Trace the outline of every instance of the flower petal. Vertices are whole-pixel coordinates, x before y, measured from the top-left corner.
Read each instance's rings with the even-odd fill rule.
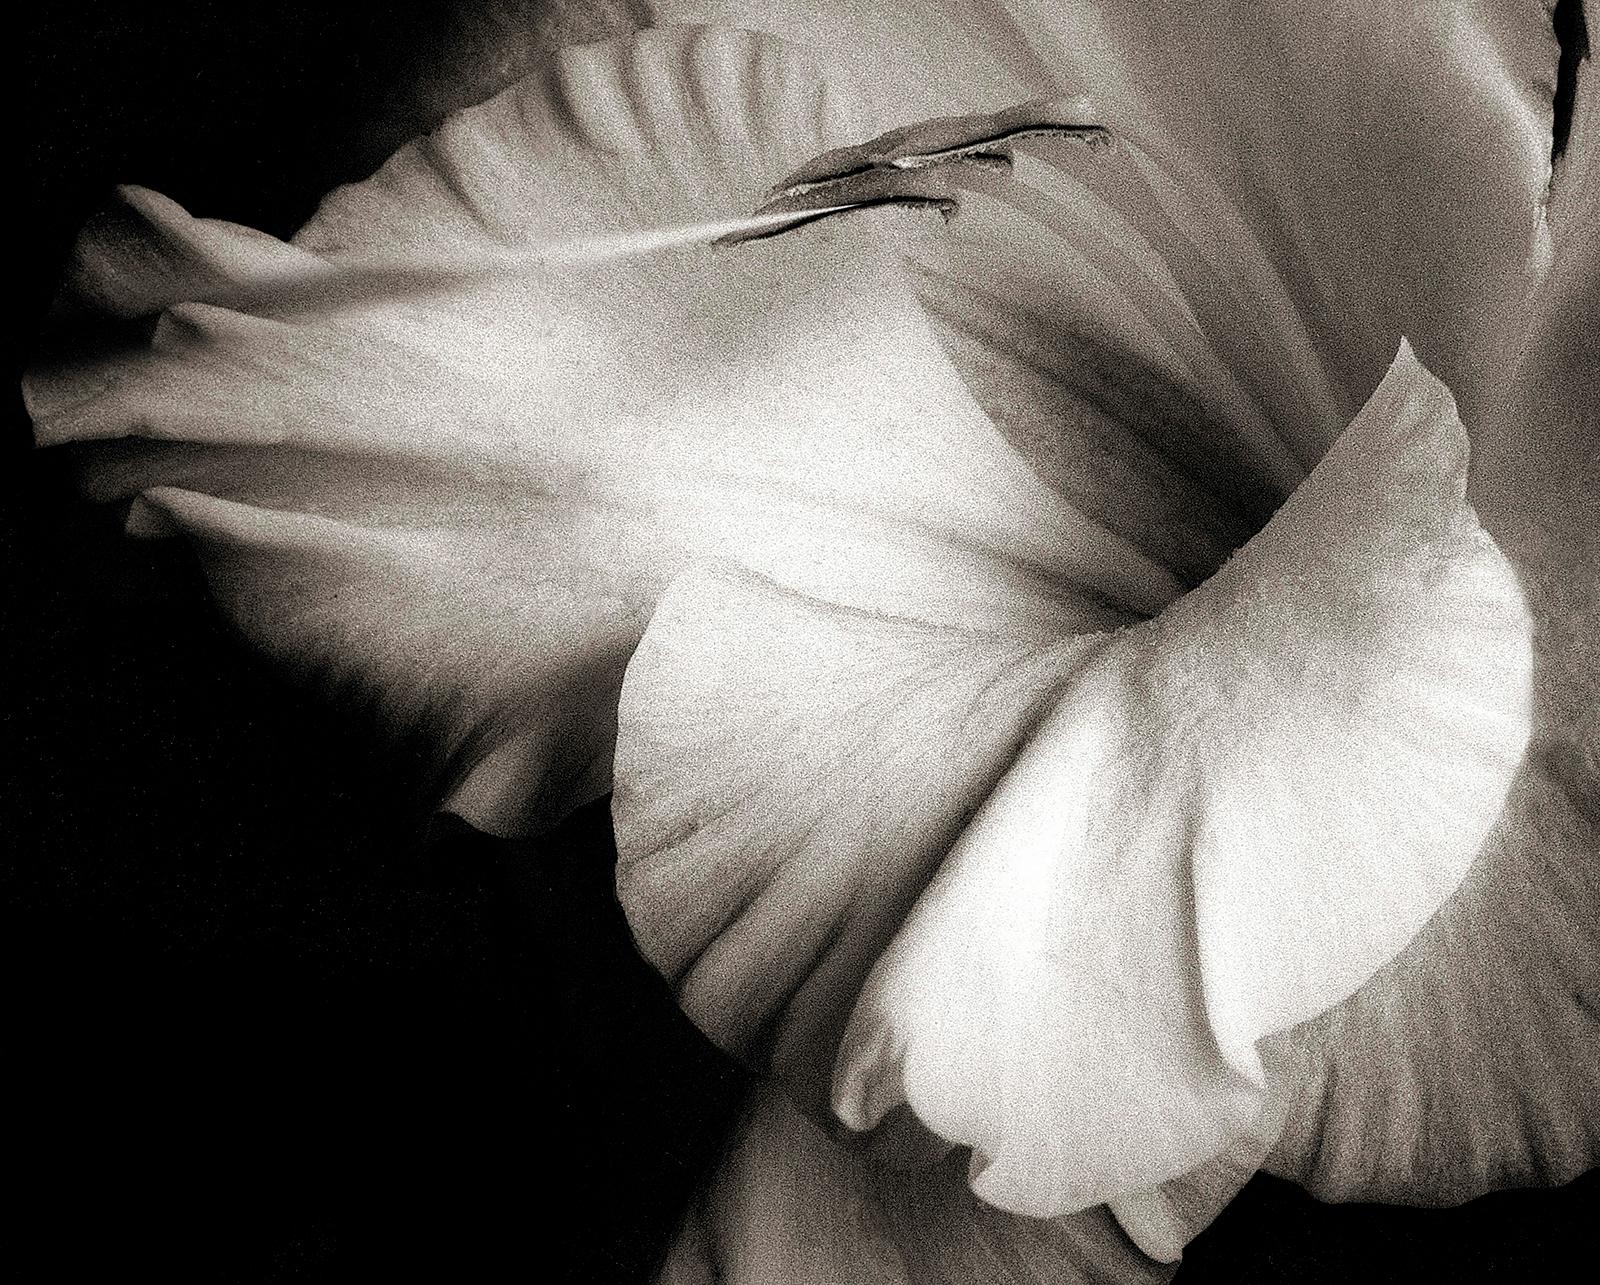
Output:
[[[1108,452],[1146,487],[1187,483],[1198,491],[1170,509],[1206,511],[1221,499],[1247,526],[1196,577],[1201,579],[1266,520],[1348,423],[1357,406],[1332,385],[1293,298],[1264,245],[1224,190],[1177,155],[1161,161],[1132,138],[1098,124],[1104,116],[1091,102],[1075,99],[920,123],[818,159],[763,208],[772,211],[892,197],[940,202],[956,212],[949,230],[918,263],[926,307],[943,323],[947,344],[990,413],[1066,464],[1069,495],[1147,533],[1172,527],[1172,511],[1153,516],[1140,491],[1123,485],[1109,498],[1086,488],[1097,452]],[[1119,423],[1099,440],[1084,432],[1084,422],[1114,399]]]
[[[1463,886],[1400,957],[1333,1011],[1268,1042],[1262,1051],[1272,1079],[1291,1096],[1284,1133],[1264,1166],[1328,1200],[1379,1200],[1410,1204],[1456,1204],[1493,1190],[1568,1182],[1600,1161],[1600,902],[1600,821],[1594,766],[1540,739],[1517,779],[1502,815]]]
[[[664,584],[694,558],[717,555],[836,601],[983,628],[1018,611],[1069,634],[1154,612],[1182,588],[1166,566],[1061,500],[989,424],[940,347],[903,275],[895,238],[916,236],[917,214],[888,211],[724,248],[713,237],[777,177],[844,139],[848,116],[795,51],[740,33],[674,31],[565,51],[548,70],[403,151],[369,182],[334,192],[293,245],[188,216],[161,197],[129,190],[121,214],[89,230],[79,251],[62,352],[30,374],[28,393],[41,443],[97,444],[85,474],[100,499],[141,497],[132,525],[145,534],[175,528],[195,537],[224,606],[259,644],[324,685],[370,697],[395,729],[429,739],[458,810],[497,833],[528,828],[605,789],[620,670]],[[131,323],[83,331],[85,309]]]
[[[622,696],[613,809],[619,844],[619,893],[643,952],[675,985],[687,1013],[724,1049],[783,1069],[811,1106],[827,1102],[832,1054],[859,986],[971,812],[980,805],[1037,719],[1042,700],[1078,663],[1087,641],[1030,626],[1025,599],[1007,630],[973,629],[950,617],[930,623],[840,608],[710,566],[682,577],[664,596],[628,672]]]
[[[1475,442],[1469,495],[1519,576],[1535,626],[1534,721],[1530,750],[1500,819],[1461,889],[1403,954],[1338,1009],[1272,1043],[1267,1059],[1294,1096],[1283,1137],[1268,1166],[1326,1198],[1455,1203],[1500,1187],[1564,1183],[1600,1161],[1600,639],[1600,199],[1600,80],[1591,61],[1581,68],[1573,130],[1552,194],[1553,264],[1530,306],[1529,340]]]
[[[1505,564],[1461,501],[1466,447],[1448,395],[1403,349],[1388,380],[1335,449],[1262,534],[1217,576],[1148,625],[1092,640],[932,629],[806,603],[710,571],[670,590],[628,671],[617,760],[619,890],[644,952],[677,984],[688,1012],[726,1048],[774,1064],[812,1102],[841,1019],[886,935],[917,904],[867,981],[839,1048],[833,1104],[846,1124],[869,1129],[902,1100],[942,1137],[976,1148],[975,1190],[1001,1207],[1044,1216],[1145,1189],[1214,1156],[1255,1124],[1266,1103],[1255,1041],[1343,999],[1404,945],[1457,885],[1497,812],[1525,741],[1529,648],[1519,593]],[[969,809],[988,794],[975,819],[949,848]]]
[[[1411,336],[1426,363],[1477,406],[1477,362],[1498,355],[1542,255],[1541,202],[1549,175],[1550,117],[1557,53],[1547,4],[1539,0],[1477,0],[1445,6],[1350,7],[1308,3],[1195,5],[1183,0],[946,0],[913,8],[865,0],[750,5],[738,0],[655,0],[659,20],[716,20],[768,30],[811,47],[875,105],[879,130],[928,117],[1002,108],[1031,99],[1088,95],[1105,120],[1175,166],[1218,182],[1269,249],[1338,385],[1359,405],[1378,380],[1402,333]]]
[[[1120,635],[1086,662],[966,832],[867,984],[839,1053],[835,1104],[846,1123],[867,1128],[902,1095],[938,1134],[974,1146],[973,1188],[1001,1207],[1039,1215],[1080,1208],[1177,1173],[1217,1153],[1260,1109],[1259,1040],[1342,1000],[1404,946],[1460,881],[1499,810],[1526,740],[1529,644],[1520,597],[1508,567],[1460,501],[1466,459],[1447,393],[1404,352],[1362,415],[1270,525],[1219,575],[1151,623]]]
[[[734,1285],[848,1285],[869,1281],[889,1285],[1131,1285],[1170,1280],[1173,1270],[1130,1243],[1104,1208],[1054,1220],[1022,1219],[985,1206],[966,1192],[958,1164],[947,1163],[921,1172],[887,1171],[830,1138],[769,1085],[756,1089],[725,1160],[693,1207],[658,1279],[662,1285],[693,1285],[714,1281]],[[1254,1163],[1220,1167],[1168,1187],[1159,1197],[1171,1237],[1181,1244],[1202,1228],[1253,1172]]]
[[[932,117],[996,109],[1034,98],[1053,96],[1059,85],[1057,71],[1049,60],[1051,31],[1065,25],[1062,5],[1043,24],[1033,6],[992,3],[987,0],[930,0],[914,12],[875,0],[822,0],[818,3],[751,4],[743,0],[652,0],[650,7],[658,23],[704,23],[768,31],[811,51],[831,76],[875,111],[875,131]]]
[[[381,102],[373,104],[364,132],[380,157],[436,126],[452,113],[484,101],[522,77],[561,48],[629,35],[634,29],[650,26],[645,0],[456,0],[397,16],[414,42],[402,84],[391,86]]]

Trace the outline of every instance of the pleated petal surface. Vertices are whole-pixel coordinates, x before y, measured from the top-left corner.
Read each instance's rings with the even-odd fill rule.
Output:
[[[52,342],[27,382],[38,439],[85,452],[84,484],[95,498],[134,500],[130,530],[194,536],[220,599],[249,636],[320,685],[373,702],[394,728],[433,747],[453,808],[494,832],[532,828],[608,788],[615,699],[622,668],[663,586],[696,557],[725,556],[788,585],[915,617],[951,611],[975,626],[1022,609],[1071,633],[1154,611],[1181,589],[1166,568],[1069,506],[990,424],[931,330],[893,245],[927,218],[894,209],[731,247],[715,241],[782,174],[851,137],[848,115],[805,59],[761,36],[680,29],[566,51],[547,69],[401,152],[369,181],[336,191],[292,244],[187,214],[169,200],[135,188],[81,240]]]

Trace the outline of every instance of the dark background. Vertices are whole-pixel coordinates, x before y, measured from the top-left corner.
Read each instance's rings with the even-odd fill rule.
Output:
[[[114,519],[75,500],[62,460],[31,455],[19,396],[9,391],[5,439],[0,731],[5,973],[6,1161],[16,1191],[5,1214],[31,1245],[30,1279],[78,1280],[91,1270],[199,1281],[636,1280],[645,1276],[731,1118],[743,1080],[691,1031],[633,952],[610,890],[612,850],[603,806],[538,844],[506,845],[460,830],[429,834],[407,761],[375,753],[368,729],[285,685],[234,642],[207,604],[197,570],[179,545],[121,542]],[[21,40],[21,180],[10,196],[23,221],[11,244],[14,306],[24,337],[42,314],[74,231],[117,181],[141,182],[194,211],[290,234],[329,185],[366,174],[417,117],[417,60],[460,36],[441,6],[188,3],[144,7],[105,3],[38,6]],[[1510,1193],[1449,1213],[1317,1205],[1284,1184],[1260,1178],[1190,1253],[1186,1282],[1531,1281],[1561,1278],[1567,1255],[1593,1250],[1594,1179],[1556,1193]]]

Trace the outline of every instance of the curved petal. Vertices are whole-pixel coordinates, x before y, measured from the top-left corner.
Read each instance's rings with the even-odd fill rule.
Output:
[[[1102,118],[1174,167],[1218,182],[1267,247],[1339,386],[1357,407],[1379,379],[1402,333],[1475,414],[1480,390],[1478,363],[1500,355],[1505,330],[1543,261],[1541,205],[1549,175],[1550,115],[1557,51],[1545,0],[1475,0],[1463,4],[1366,7],[1307,3],[1195,5],[1182,0],[952,0],[912,7],[857,0],[751,5],[738,0],[654,0],[659,19],[724,21],[771,31],[809,46],[830,66],[838,65],[876,109],[879,130],[929,117],[999,109],[1031,99],[1087,94]]]
[[[1399,949],[1456,887],[1497,813],[1525,741],[1529,649],[1519,593],[1503,561],[1461,501],[1466,447],[1448,395],[1405,351],[1361,417],[1263,533],[1213,579],[1151,622],[1114,635],[1050,643],[1018,622],[999,636],[861,616],[701,573],[670,590],[628,670],[620,716],[616,801],[621,895],[645,954],[677,982],[688,1012],[725,1048],[775,1064],[813,1098],[849,1005],[834,1075],[834,1110],[854,1129],[871,1128],[902,1101],[944,1138],[974,1147],[974,1190],[1003,1209],[1058,1214],[1147,1188],[1221,1153],[1267,1105],[1255,1041],[1340,1001]],[[874,967],[873,959],[913,899],[916,905]]]
[[[454,0],[448,4],[429,6],[423,12],[398,15],[415,41],[401,87],[374,108],[365,131],[380,157],[438,125],[450,114],[484,101],[521,78],[561,48],[629,35],[633,30],[651,25],[645,0]]]
[[[1150,1254],[1175,1259],[1167,1245],[1182,1244],[1203,1228],[1253,1172],[1255,1158],[1216,1167],[1158,1193],[1165,1244],[1132,1244],[1104,1208],[1050,1221],[1017,1217],[981,1204],[966,1191],[959,1166],[949,1163],[917,1172],[887,1171],[831,1139],[769,1086],[755,1090],[727,1156],[693,1207],[658,1279],[662,1285],[695,1285],[713,1281],[733,1285],[834,1285],[870,1281],[888,1285],[1150,1285],[1171,1279],[1173,1269]]]
[[[1600,699],[1600,324],[1600,81],[1591,62],[1581,69],[1573,129],[1552,195],[1553,264],[1530,306],[1530,337],[1475,445],[1470,492],[1482,519],[1518,571],[1535,626],[1534,721],[1530,750],[1503,814],[1462,888],[1406,951],[1345,1004],[1283,1038],[1269,1054],[1294,1096],[1283,1137],[1268,1166],[1327,1198],[1454,1203],[1503,1186],[1562,1183],[1600,1162]]]
[[[1046,695],[1068,676],[1094,640],[1053,637],[1020,614],[1007,631],[965,629],[958,619],[920,622],[837,607],[713,566],[684,576],[666,593],[630,666],[622,697],[613,809],[619,844],[619,894],[644,953],[675,985],[687,1012],[719,1045],[740,1055],[777,1064],[813,1108],[828,1101],[832,1053],[859,986],[971,812],[979,806],[1032,729]]]
[[[798,172],[763,210],[792,212],[849,201],[920,200],[951,210],[950,229],[917,260],[919,287],[954,357],[992,415],[1061,465],[1065,492],[1147,533],[1171,524],[1170,512],[1154,519],[1140,492],[1123,484],[1110,500],[1092,487],[1095,451],[1112,453],[1128,474],[1149,473],[1152,454],[1166,467],[1143,484],[1188,485],[1197,492],[1171,508],[1205,513],[1224,496],[1247,523],[1195,580],[1204,578],[1294,490],[1360,405],[1330,383],[1320,354],[1270,253],[1222,188],[1178,157],[1159,158],[1124,133],[1108,128],[1094,103],[1073,99],[921,123],[819,158]],[[1111,414],[1116,425],[1096,438],[1088,426],[1094,411]]]
[[[1600,871],[1600,822],[1594,763],[1537,736],[1534,750],[1519,774],[1504,812],[1462,887],[1403,954],[1332,1012],[1269,1042],[1263,1053],[1272,1079],[1290,1096],[1285,1131],[1264,1166],[1328,1200],[1379,1200],[1410,1204],[1455,1204],[1496,1189],[1567,1183],[1600,1161]]]
[[[1024,613],[1068,634],[1151,613],[1182,588],[1164,564],[1062,500],[992,428],[939,346],[898,264],[895,211],[861,214],[849,238],[827,225],[729,247],[714,240],[776,177],[850,136],[847,113],[795,51],[741,33],[677,31],[566,51],[548,70],[403,151],[369,182],[335,191],[292,245],[189,215],[150,192],[127,191],[121,212],[86,232],[63,313],[64,351],[29,374],[28,392],[40,442],[93,444],[86,484],[99,498],[136,498],[132,528],[193,535],[223,604],[252,638],[322,684],[371,697],[397,730],[424,735],[438,752],[456,807],[487,830],[522,830],[606,789],[615,695],[623,665],[662,587],[694,557],[722,555],[803,590],[916,618],[953,611],[971,628]]]
[[[933,117],[996,109],[1034,98],[1053,96],[1061,82],[1050,60],[1049,30],[1065,16],[1065,6],[1056,6],[1046,27],[1035,8],[971,0],[931,0],[914,11],[874,0],[823,0],[819,3],[750,4],[742,0],[650,0],[656,22],[721,25],[768,31],[812,52],[834,77],[874,110],[873,132]]]

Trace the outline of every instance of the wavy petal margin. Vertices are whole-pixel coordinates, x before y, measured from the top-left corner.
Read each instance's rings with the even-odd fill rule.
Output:
[[[1104,1208],[1049,1221],[1003,1213],[975,1199],[965,1187],[959,1163],[945,1163],[919,1171],[887,1170],[828,1136],[771,1086],[755,1089],[723,1164],[693,1206],[658,1278],[660,1285],[832,1285],[859,1282],[894,1285],[1154,1285],[1172,1279],[1175,1250],[1205,1226],[1254,1170],[1255,1156],[1217,1167],[1153,1196],[1163,1239],[1138,1244]]]
[[[1022,609],[1071,632],[1155,609],[1179,589],[1165,569],[1063,503],[992,428],[941,351],[890,247],[903,212],[862,213],[848,238],[825,226],[731,248],[713,244],[776,178],[849,137],[849,112],[797,51],[745,33],[677,30],[565,51],[544,71],[405,149],[368,182],[335,191],[293,244],[188,214],[163,197],[134,188],[79,241],[51,350],[29,374],[26,389],[40,444],[72,444],[85,455],[85,485],[96,499],[133,501],[130,530],[192,536],[223,606],[251,639],[316,684],[372,702],[391,727],[433,749],[451,807],[493,833],[524,832],[607,790],[620,671],[665,584],[696,558],[722,555],[798,588],[915,616],[956,606],[974,624]]]

